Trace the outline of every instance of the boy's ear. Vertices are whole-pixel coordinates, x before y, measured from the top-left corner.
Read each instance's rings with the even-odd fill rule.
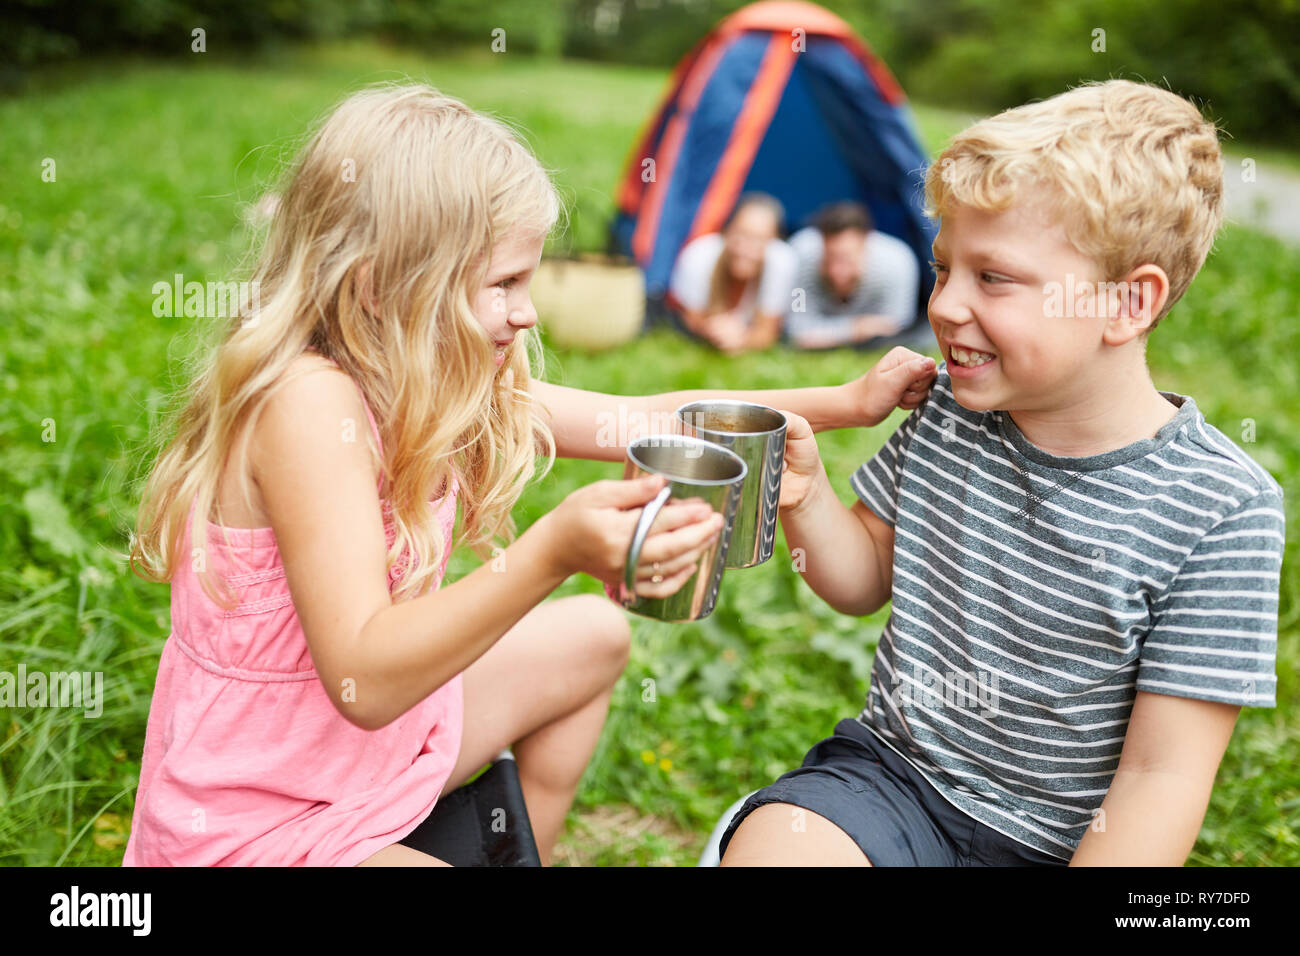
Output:
[[[1111,300],[1112,310],[1103,333],[1103,340],[1109,345],[1121,345],[1148,331],[1154,323],[1168,297],[1169,289],[1169,279],[1163,269],[1154,263],[1143,263],[1132,270],[1117,283],[1118,289]]]

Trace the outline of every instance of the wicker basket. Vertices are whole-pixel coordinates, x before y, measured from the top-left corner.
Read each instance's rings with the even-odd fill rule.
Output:
[[[642,330],[645,314],[644,280],[640,269],[626,261],[597,256],[586,256],[572,259],[544,259],[531,283],[532,298],[539,315],[539,321],[550,342],[557,346],[596,350],[611,348],[635,338]]]

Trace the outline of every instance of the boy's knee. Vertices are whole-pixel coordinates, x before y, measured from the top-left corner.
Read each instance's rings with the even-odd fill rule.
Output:
[[[761,805],[750,812],[734,830],[719,866],[873,866],[867,856],[852,838],[835,824],[820,815],[793,804],[774,802]]]

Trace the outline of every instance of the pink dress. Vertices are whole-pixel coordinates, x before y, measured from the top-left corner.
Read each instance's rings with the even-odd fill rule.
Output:
[[[288,587],[272,528],[227,529],[233,547],[226,546],[221,526],[209,522],[209,563],[239,594],[239,605],[226,611],[207,598],[188,560],[180,563],[171,583],[172,631],[163,648],[148,722],[132,825],[122,865],[354,865],[410,833],[430,812],[453,769],[460,751],[463,717],[462,675],[457,675],[397,720],[376,731],[361,730],[340,715],[320,683]],[[448,545],[434,587],[445,574],[456,514],[458,486],[454,480],[449,494],[431,503]],[[390,546],[395,532],[385,506],[385,530]],[[401,563],[389,575],[390,593],[402,574]],[[365,409],[378,443],[379,433],[368,405]],[[184,555],[190,554],[188,527]]]

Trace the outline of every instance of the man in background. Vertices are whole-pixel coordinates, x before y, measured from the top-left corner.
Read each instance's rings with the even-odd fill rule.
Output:
[[[783,328],[788,341],[797,348],[814,349],[844,346],[873,347],[909,328],[916,319],[919,272],[916,256],[904,241],[875,229],[868,210],[858,202],[838,202],[827,207],[816,216],[814,224],[796,233],[789,241],[798,258],[795,289]]]

